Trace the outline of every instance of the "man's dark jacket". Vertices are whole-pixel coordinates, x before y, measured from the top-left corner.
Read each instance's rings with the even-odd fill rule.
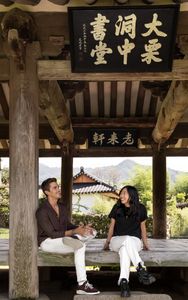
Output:
[[[59,210],[59,218],[55,211],[47,200],[37,209],[36,214],[38,230],[38,243],[39,247],[40,245],[45,239],[50,238],[54,239],[55,238],[60,238],[64,236],[66,230],[70,230],[78,227],[68,221],[66,208],[64,204],[60,202],[58,202]]]

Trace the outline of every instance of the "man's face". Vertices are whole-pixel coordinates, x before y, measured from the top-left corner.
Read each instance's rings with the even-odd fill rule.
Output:
[[[56,199],[59,199],[61,196],[61,192],[59,188],[59,185],[55,182],[51,182],[49,186],[49,191],[45,191],[48,197]]]

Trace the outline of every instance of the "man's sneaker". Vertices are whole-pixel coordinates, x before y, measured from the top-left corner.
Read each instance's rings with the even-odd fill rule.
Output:
[[[83,245],[84,245],[82,241],[80,241],[77,237],[73,236],[74,237],[63,237],[62,240],[64,244],[74,249],[75,250],[77,250],[83,247]]]
[[[85,294],[90,295],[95,295],[100,293],[100,291],[99,291],[91,284],[87,281],[85,281],[82,285],[78,285],[77,287],[76,294],[83,295]]]
[[[145,285],[149,285],[155,282],[156,280],[156,279],[152,274],[148,273],[148,271],[140,264],[139,264],[136,270],[137,270],[137,273],[139,282]]]
[[[123,278],[122,278],[120,282],[121,296],[122,297],[130,297],[130,291],[127,279]]]

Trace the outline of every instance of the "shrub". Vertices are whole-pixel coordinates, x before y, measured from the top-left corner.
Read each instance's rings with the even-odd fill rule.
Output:
[[[77,214],[73,214],[72,217],[72,222],[77,225],[78,224],[91,224],[97,231],[97,238],[106,238],[107,236],[109,221],[110,221],[107,215],[100,214],[96,215],[91,215]]]

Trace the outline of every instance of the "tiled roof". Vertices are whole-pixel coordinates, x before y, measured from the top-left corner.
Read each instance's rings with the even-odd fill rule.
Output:
[[[116,187],[114,187],[100,180],[92,175],[89,174],[85,172],[83,167],[81,167],[80,170],[80,172],[76,174],[73,178],[73,194],[79,194],[98,193],[112,193],[117,194],[116,191]],[[75,180],[80,176],[81,176],[84,175],[95,181],[93,182],[86,182],[74,183],[74,179]]]
[[[81,186],[81,184],[77,184],[73,185],[73,194],[79,194],[96,193],[100,193],[111,192],[115,193],[115,189],[113,187],[107,186],[103,184],[89,184],[89,182],[87,186]]]
[[[93,175],[89,174],[85,172],[83,167],[80,167],[80,172],[74,175],[73,180],[73,181],[79,177],[79,176],[84,175],[85,175],[90,178],[96,182],[100,184],[103,183],[100,179]]]

